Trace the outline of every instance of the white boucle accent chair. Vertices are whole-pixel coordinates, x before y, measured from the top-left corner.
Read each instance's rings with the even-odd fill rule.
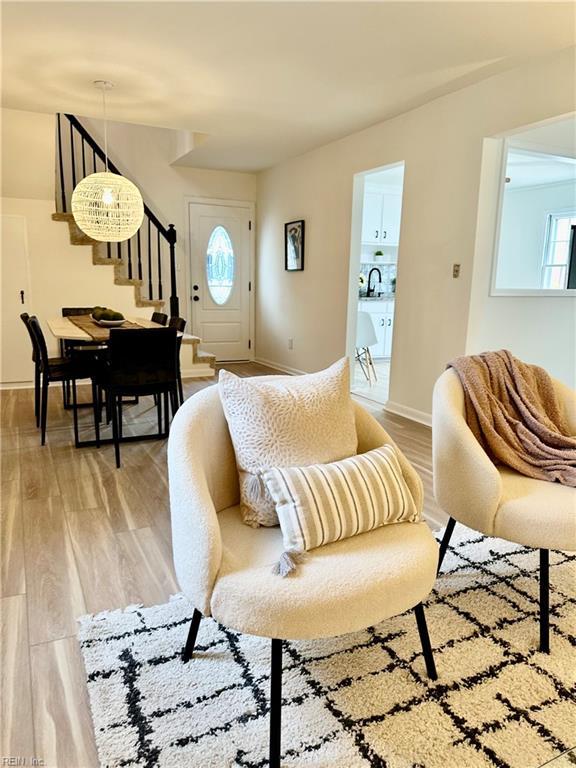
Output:
[[[221,624],[241,632],[272,639],[270,732],[270,767],[280,767],[280,745],[282,640],[323,638],[358,631],[413,607],[415,611],[428,677],[437,679],[422,603],[434,585],[439,549],[426,522],[393,524],[310,552],[296,575],[282,578],[271,572],[284,548],[280,527],[251,529],[242,522],[239,505],[238,473],[234,453],[217,386],[203,390],[187,400],[174,417],[168,444],[168,459],[174,562],[180,587],[195,608],[182,660],[191,659],[201,616],[211,616]],[[393,440],[365,410],[355,405],[359,454]],[[415,471],[399,451],[403,472],[419,510],[423,507],[422,483]]]
[[[491,537],[498,537],[530,547],[538,548],[540,552],[540,651],[549,652],[549,549],[576,551],[576,489],[555,483],[529,478],[507,467],[495,466],[476,439],[466,423],[464,393],[458,376],[454,369],[447,369],[436,382],[433,397],[433,460],[434,492],[438,504],[450,517],[441,543],[438,570],[440,570],[456,521]],[[576,394],[559,381],[554,380],[556,391],[571,431],[576,435]]]

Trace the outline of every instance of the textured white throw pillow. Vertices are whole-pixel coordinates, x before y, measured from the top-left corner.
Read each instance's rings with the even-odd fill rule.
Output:
[[[255,527],[259,525],[271,526],[279,524],[274,504],[261,477],[262,471],[272,467],[297,466],[335,461],[354,454],[357,448],[357,438],[353,405],[350,395],[348,358],[344,358],[325,370],[316,373],[297,376],[252,378],[240,378],[224,369],[220,371],[218,386],[223,407],[233,443],[240,475],[241,507],[244,522]]]
[[[274,468],[263,472],[263,479],[274,501],[282,530],[285,551],[278,565],[278,572],[283,576],[294,570],[298,557],[302,552],[392,523],[420,521],[420,514],[405,480],[395,449],[391,444],[337,462],[302,467]]]

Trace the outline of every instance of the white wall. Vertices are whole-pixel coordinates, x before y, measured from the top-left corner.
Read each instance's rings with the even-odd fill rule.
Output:
[[[55,119],[53,115],[6,109],[1,109],[2,183],[2,197],[11,197],[25,199],[54,200],[55,186]]]
[[[533,187],[522,187],[515,189],[505,189],[498,253],[497,288],[506,289],[538,289],[541,285],[541,273],[548,215],[552,212],[575,207],[576,203],[575,187],[574,183],[558,183]]]
[[[525,361],[542,366],[554,376],[572,387],[576,388],[576,298],[565,296],[554,297],[546,296],[490,296],[490,286],[500,178],[502,142],[495,139],[487,139],[484,144],[473,279],[467,339],[465,350],[466,354],[475,354],[490,349],[506,348]]]
[[[37,315],[44,324],[47,318],[60,315],[62,306],[101,304],[111,306],[131,316],[149,315],[149,310],[135,308],[133,288],[114,285],[112,268],[92,265],[91,247],[70,246],[67,224],[50,220],[54,211],[55,165],[55,115],[2,109],[2,210],[4,214],[24,217],[30,273],[30,293],[25,307],[13,302],[14,280],[5,279],[6,271],[14,268],[8,260],[3,259],[1,339],[14,335],[20,340],[21,359],[4,357],[1,383],[23,381],[22,371],[28,371],[27,380],[32,379],[29,342],[18,314],[24,310]],[[125,152],[125,160],[117,163],[123,167],[134,166],[133,177],[141,183],[145,195],[165,222],[175,223],[180,237],[180,267],[187,253],[186,242],[182,235],[184,229],[184,195],[254,200],[257,180],[254,175],[182,168],[174,169],[167,166],[161,135],[157,136],[154,129],[145,129],[144,133],[128,130],[120,142],[118,135],[119,155]],[[184,313],[189,290],[183,283],[179,288]],[[52,353],[56,353],[56,344],[47,334]],[[189,355],[191,347],[183,344],[183,355]]]
[[[353,174],[361,171],[405,160],[405,174],[390,399],[399,405],[422,414],[430,414],[433,383],[451,357],[465,353],[475,244],[483,138],[574,110],[575,76],[574,48],[524,67],[512,70],[433,101],[417,109],[283,163],[261,174],[258,181],[258,207],[259,211],[256,357],[290,368],[312,371],[325,366],[345,353]],[[285,274],[283,262],[283,223],[300,217],[306,220],[305,271]],[[452,279],[452,263],[462,264],[460,279]],[[287,338],[294,338],[294,350],[288,351]]]

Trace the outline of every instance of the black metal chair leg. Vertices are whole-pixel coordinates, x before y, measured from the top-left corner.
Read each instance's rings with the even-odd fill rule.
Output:
[[[121,440],[123,436],[123,424],[122,397],[120,394],[117,398],[118,420],[118,430],[119,440]]]
[[[195,609],[193,615],[186,643],[182,651],[181,656],[183,662],[187,663],[192,657],[199,627],[202,616],[201,612]]]
[[[36,423],[37,428],[40,427],[40,392],[41,388],[40,373],[40,367],[36,362],[35,367],[35,380],[34,387],[35,385],[34,403]]]
[[[157,411],[158,433],[159,435],[162,434],[162,397],[158,393],[155,397]]]
[[[183,386],[182,381],[181,374],[182,373],[178,372],[178,406],[182,405],[184,403]]]
[[[95,379],[92,379],[92,390],[93,412],[96,445],[96,447],[100,448],[100,394],[98,386]]]
[[[271,666],[270,721],[269,764],[270,768],[280,768],[281,750],[281,718],[282,696],[282,640],[278,639],[272,639],[271,644]]]
[[[176,387],[170,393],[171,408],[172,412],[172,418],[175,415],[180,405],[179,393]]]
[[[48,399],[48,388],[49,382],[46,373],[42,373],[41,405],[41,445],[45,445]]]
[[[441,544],[440,543],[439,558],[437,571],[437,575],[439,574],[453,531],[456,523],[455,519],[451,517],[448,521]]]
[[[73,379],[72,384],[72,403],[73,417],[74,433],[75,447],[79,447],[79,437],[78,414],[77,389],[76,383],[76,379]]]
[[[549,642],[549,549],[540,549],[540,644],[540,651],[548,654],[550,649]]]
[[[164,408],[164,436],[168,436],[169,430],[170,412],[169,395],[168,391],[163,392]]]
[[[424,611],[423,604],[419,603],[414,609],[419,633],[428,677],[432,680],[437,680],[437,673],[434,660],[427,627]]]
[[[117,395],[109,390],[108,396],[112,417],[113,438],[115,451],[116,468],[120,468],[120,446],[118,426],[118,412]]]

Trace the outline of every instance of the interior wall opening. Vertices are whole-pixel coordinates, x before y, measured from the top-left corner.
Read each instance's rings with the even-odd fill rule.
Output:
[[[383,404],[388,400],[392,356],[396,294],[404,172],[404,162],[357,174],[354,180],[348,326],[348,352],[352,363],[351,388],[354,393]]]

